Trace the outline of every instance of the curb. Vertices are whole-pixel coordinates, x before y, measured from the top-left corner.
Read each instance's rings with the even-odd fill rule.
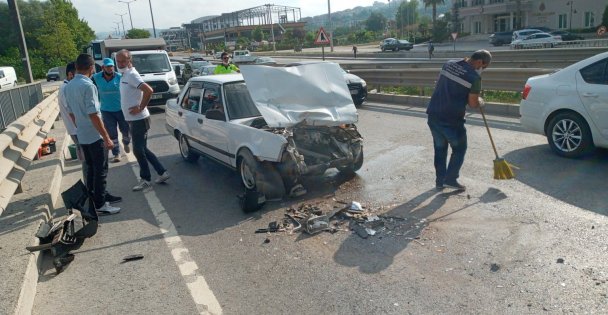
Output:
[[[43,197],[45,205],[42,205],[38,208],[43,208],[44,217],[37,220],[37,224],[53,220],[53,214],[55,210],[55,205],[60,194],[61,184],[63,176],[65,154],[70,139],[62,122],[54,122],[54,130],[49,131],[48,136],[53,136],[61,142],[56,151],[56,155],[49,159],[51,165],[45,166],[34,171],[38,173],[48,172],[52,179],[44,181],[47,188],[44,192],[45,196]],[[15,314],[19,315],[24,314],[31,314],[32,312],[36,295],[39,273],[42,267],[43,256],[40,251],[30,254],[18,300],[15,309]],[[34,236],[31,245],[39,245],[39,239]],[[33,180],[30,175],[30,180]]]
[[[422,107],[426,108],[431,97],[425,96],[397,95],[393,94],[369,93],[367,100],[376,102],[408,106]],[[486,103],[484,110],[485,113],[495,115],[513,118],[520,118],[519,109],[519,105],[502,103]],[[467,112],[477,113],[477,110],[473,110],[467,107]]]

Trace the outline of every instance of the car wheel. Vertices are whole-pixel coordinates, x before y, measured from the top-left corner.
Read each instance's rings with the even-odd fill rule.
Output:
[[[248,150],[243,150],[239,155],[238,159],[239,163],[238,167],[241,178],[242,184],[249,190],[253,190],[257,188],[257,175],[260,174],[259,169],[261,168],[260,164]]]
[[[362,167],[364,159],[363,148],[360,146],[354,150],[358,153],[355,159],[352,164],[344,166],[338,167],[337,168],[339,172],[350,175],[354,174],[357,171]]]
[[[385,52],[385,48],[383,46],[381,49],[382,52]]]
[[[358,108],[363,105],[364,100],[360,99],[362,100],[353,100],[355,106]]]
[[[575,113],[567,112],[556,115],[549,123],[546,133],[549,144],[552,150],[557,154],[564,157],[573,158],[580,157],[590,153],[594,150],[594,147],[590,130],[586,121],[579,115]]]
[[[553,44],[552,42],[550,45],[550,48],[554,48],[555,46],[554,42]]]
[[[17,85],[17,81],[16,80],[13,84],[13,87],[17,87],[18,83]]]
[[[397,52],[401,49],[398,47],[396,47],[394,51],[398,51]]]
[[[179,138],[179,145],[180,153],[183,159],[189,162],[193,163],[197,161],[199,157],[199,155],[193,152],[185,135],[180,133]]]

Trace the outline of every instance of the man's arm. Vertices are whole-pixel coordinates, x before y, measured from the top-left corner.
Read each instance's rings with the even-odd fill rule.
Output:
[[[147,83],[141,83],[138,88],[139,89],[143,92],[143,94],[141,102],[138,106],[135,106],[129,109],[130,114],[134,115],[139,113],[143,111],[147,106],[151,97],[153,90]]]
[[[479,79],[474,82],[473,82],[468,98],[468,103],[471,108],[476,108],[480,107],[479,96],[480,96],[481,88],[481,79]]]
[[[99,133],[102,137],[104,141],[106,148],[111,149],[112,149],[114,145],[107,132],[103,123],[103,122],[97,113],[93,113],[95,114],[89,114],[89,117],[94,127]]]

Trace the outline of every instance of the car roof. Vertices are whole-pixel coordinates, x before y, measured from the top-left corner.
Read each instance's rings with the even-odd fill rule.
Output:
[[[219,75],[214,75],[206,76],[194,77],[190,79],[190,81],[195,82],[208,82],[220,84],[224,84],[227,83],[244,81],[243,76],[240,74],[223,74]]]

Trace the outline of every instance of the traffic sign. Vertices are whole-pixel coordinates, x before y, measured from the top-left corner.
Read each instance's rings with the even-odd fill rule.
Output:
[[[314,42],[314,44],[320,45],[321,44],[329,44],[330,42],[329,35],[328,37],[326,33],[323,28],[322,26],[319,30],[319,31]]]
[[[458,35],[458,33],[457,32],[453,32],[452,34],[451,32],[451,36],[453,40],[457,40],[456,39]]]
[[[597,35],[600,36],[601,36],[605,34],[607,30],[606,26],[600,26],[597,31]]]

